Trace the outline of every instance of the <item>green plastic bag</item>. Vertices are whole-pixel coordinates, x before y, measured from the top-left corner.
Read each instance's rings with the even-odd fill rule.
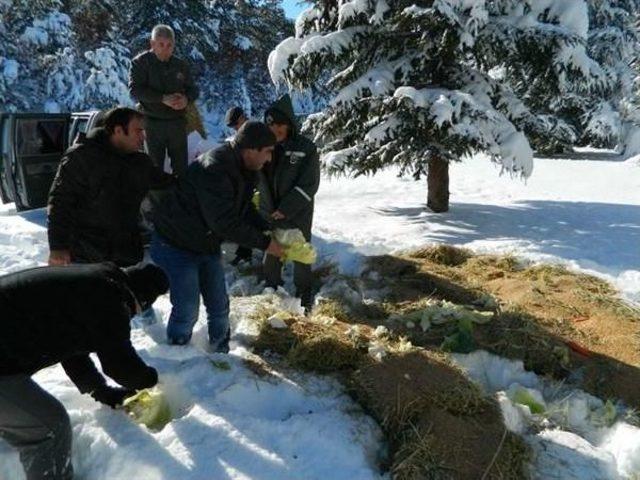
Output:
[[[273,233],[275,240],[283,246],[284,253],[281,259],[282,262],[293,261],[305,264],[313,264],[317,258],[317,254],[314,247],[307,241],[302,233],[299,229],[276,229]]]
[[[133,396],[126,399],[123,403],[123,408],[132,419],[138,423],[146,425],[150,429],[159,431],[168,423],[172,420],[172,415],[170,407],[164,395],[161,391],[154,387],[153,389],[145,389],[140,391]]]

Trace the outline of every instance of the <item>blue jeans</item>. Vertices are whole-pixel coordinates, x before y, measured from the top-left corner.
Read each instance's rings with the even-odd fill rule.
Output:
[[[209,341],[214,351],[228,353],[229,333],[229,303],[221,254],[198,254],[170,245],[166,239],[154,232],[149,251],[152,261],[164,270],[169,279],[172,309],[167,328],[167,336],[170,344],[184,345],[190,341],[194,324],[198,318],[201,294],[203,299],[207,314]]]

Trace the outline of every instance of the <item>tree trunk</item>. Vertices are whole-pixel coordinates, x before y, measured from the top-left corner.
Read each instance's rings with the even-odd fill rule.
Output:
[[[447,212],[449,208],[449,163],[435,156],[429,161],[427,181],[427,206],[435,213]]]

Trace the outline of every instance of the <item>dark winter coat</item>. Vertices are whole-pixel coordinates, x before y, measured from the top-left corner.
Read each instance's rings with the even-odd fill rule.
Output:
[[[0,375],[32,374],[44,368],[61,362],[65,371],[82,393],[90,392],[105,384],[105,380],[89,357],[89,353],[97,353],[103,372],[124,387],[138,389],[154,386],[157,381],[157,373],[140,359],[131,344],[129,323],[134,306],[132,293],[127,283],[127,276],[112,263],[34,268],[0,277]]]
[[[299,228],[308,240],[310,239],[314,207],[314,197],[319,187],[320,175],[320,169],[319,158],[315,144],[311,140],[300,134],[289,95],[285,95],[273,103],[267,111],[267,115],[272,110],[277,110],[288,117],[292,128],[287,140],[276,145],[272,162],[266,165],[262,173],[259,186],[260,194],[260,211],[267,219],[276,209],[285,215],[285,219],[274,223],[274,226],[281,228]]]
[[[185,110],[175,110],[162,103],[162,97],[167,94],[182,93],[191,101],[195,101],[199,93],[191,75],[188,63],[174,55],[166,62],[160,61],[152,51],[148,50],[139,54],[132,60],[129,78],[129,89],[131,96],[140,102],[143,111],[148,117],[168,120],[180,118],[185,115]]]
[[[48,203],[48,237],[50,250],[70,250],[72,261],[81,263],[111,261],[121,266],[131,265],[141,261],[143,254],[142,240],[139,227],[139,215],[141,202],[150,189],[165,188],[174,181],[173,177],[163,172],[152,164],[151,158],[141,152],[123,154],[112,147],[105,129],[94,129],[79,143],[73,146],[65,153],[50,191]]]
[[[261,218],[251,201],[257,182],[256,172],[249,171],[244,167],[238,147],[231,143],[227,143],[217,148],[211,150],[200,157],[188,167],[187,172],[172,189],[152,198],[153,205],[153,221],[157,232],[168,240],[173,246],[193,252],[205,254],[219,253],[222,240],[232,241],[243,246],[265,250],[271,239],[262,232],[269,229],[268,223]]]

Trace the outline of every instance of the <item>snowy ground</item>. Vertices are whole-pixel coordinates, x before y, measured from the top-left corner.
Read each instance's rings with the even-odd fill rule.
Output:
[[[434,214],[424,208],[426,201],[426,180],[417,183],[411,178],[398,178],[393,170],[368,178],[325,180],[318,195],[314,231],[323,253],[328,257],[337,258],[345,271],[358,271],[357,253],[376,254],[437,242],[469,247],[477,251],[511,253],[537,261],[560,262],[608,279],[630,298],[640,301],[640,157],[622,161],[610,152],[586,151],[570,159],[536,159],[534,172],[527,182],[500,175],[497,167],[480,156],[451,167],[451,210],[444,214]]]
[[[246,338],[253,333],[246,313],[269,296],[251,295],[232,299],[234,337],[230,356],[206,354],[203,323],[199,322],[192,347],[181,348],[165,346],[163,327],[170,308],[166,297],[155,304],[162,323],[133,328],[133,342],[147,362],[157,367],[176,419],[160,432],[154,433],[129,421],[122,412],[110,410],[79,394],[58,366],[40,372],[35,379],[59,398],[69,410],[74,430],[74,463],[80,479],[238,479],[333,478],[366,479],[381,478],[375,464],[383,445],[378,427],[347,398],[338,384],[327,378],[291,373],[259,378],[244,366]],[[576,159],[537,159],[534,173],[528,184],[502,176],[485,158],[475,158],[451,168],[451,212],[437,215],[424,211],[425,183],[396,177],[394,171],[356,180],[324,179],[317,201],[314,241],[324,260],[339,262],[344,272],[357,272],[363,254],[376,254],[437,242],[468,246],[476,250],[516,254],[534,260],[562,262],[612,280],[628,298],[640,301],[640,165],[637,158],[623,162],[607,152],[585,152]],[[571,391],[523,371],[521,365],[480,352],[456,358],[487,391],[499,393],[508,427],[524,435],[537,453],[533,469],[539,479],[582,479],[627,478],[640,473],[640,430],[621,420],[609,427],[605,403],[581,392]],[[0,206],[0,274],[45,263],[47,254],[44,210],[16,214],[12,205]],[[525,387],[545,403],[552,414],[546,417],[531,415],[527,408],[513,404],[506,393]],[[16,454],[0,442],[0,479],[23,479]],[[256,293],[260,290],[251,280],[237,279],[233,270],[228,273],[233,292]],[[217,368],[210,360],[229,362],[229,370]]]

